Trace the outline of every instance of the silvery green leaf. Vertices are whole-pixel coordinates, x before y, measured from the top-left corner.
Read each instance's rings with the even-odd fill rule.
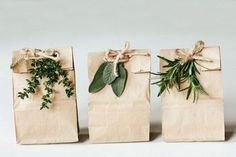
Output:
[[[101,64],[96,73],[94,77],[92,82],[91,83],[89,87],[89,93],[95,93],[99,91],[104,88],[106,84],[104,83],[103,78],[103,72],[105,68],[108,63],[107,62],[103,62],[105,63]]]
[[[112,84],[112,89],[116,96],[119,97],[123,94],[125,87],[127,79],[128,76],[127,71],[124,67],[124,65],[120,63],[118,66],[119,78],[118,76],[114,82],[112,82],[111,86]]]
[[[103,80],[105,84],[110,84],[118,77],[114,75],[114,71],[112,70],[114,70],[114,66],[113,62],[107,62],[107,63],[103,72]]]

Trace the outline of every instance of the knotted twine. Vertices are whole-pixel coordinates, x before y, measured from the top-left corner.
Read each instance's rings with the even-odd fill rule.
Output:
[[[127,40],[124,44],[122,49],[120,50],[114,50],[110,49],[106,52],[104,57],[104,61],[109,62],[113,62],[113,74],[117,77],[119,76],[118,73],[117,67],[119,63],[125,63],[129,61],[133,56],[150,56],[150,54],[148,53],[138,53],[133,51],[135,50],[130,50],[129,47],[130,49],[130,44]]]
[[[207,62],[212,62],[214,61],[206,57],[202,56],[202,50],[204,49],[204,45],[205,45],[203,41],[201,41],[201,40],[196,42],[194,48],[190,49],[187,53],[184,49],[176,49],[176,55],[181,59],[181,63],[182,65],[190,60],[194,60],[193,59],[200,61]]]
[[[13,62],[10,67],[12,69],[18,64],[22,62],[22,61],[26,61],[36,59],[48,58],[53,60],[55,61],[59,61],[60,59],[60,55],[59,51],[58,51],[54,49],[45,49],[47,50],[37,49],[36,49],[25,48],[21,49],[19,53],[13,61]]]
[[[22,61],[26,61],[36,59],[48,58],[53,60],[57,62],[58,61],[60,60],[60,52],[55,49],[45,49],[47,50],[38,49],[22,48],[19,53],[13,61],[13,62],[10,67],[12,69],[18,64],[22,62]],[[53,99],[55,96],[54,92],[51,96],[50,94],[50,99]],[[44,95],[47,94],[45,90],[43,90],[43,93]]]

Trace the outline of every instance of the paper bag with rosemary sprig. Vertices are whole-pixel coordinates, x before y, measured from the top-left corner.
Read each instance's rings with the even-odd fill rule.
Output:
[[[198,41],[193,49],[162,49],[159,56],[160,60],[160,67],[161,71],[157,74],[159,79],[153,83],[158,85],[160,89],[158,95],[161,96],[162,114],[162,133],[165,140],[170,142],[173,141],[217,141],[224,140],[224,127],[223,90],[221,76],[221,68],[220,47],[205,47],[203,41]]]
[[[14,111],[17,143],[22,144],[36,144],[59,143],[78,142],[78,130],[77,111],[75,87],[75,74],[72,48],[68,47],[69,48],[47,49],[29,49],[27,48],[14,51],[11,68],[13,71],[13,95]]]
[[[150,99],[150,55],[149,50],[143,49],[129,49],[129,43],[126,42],[123,49],[119,50],[109,50],[106,52],[89,53],[88,60],[89,78],[90,82],[89,91],[90,92],[89,97],[88,116],[89,122],[89,132],[91,143],[101,143],[122,142],[149,141],[149,121]]]

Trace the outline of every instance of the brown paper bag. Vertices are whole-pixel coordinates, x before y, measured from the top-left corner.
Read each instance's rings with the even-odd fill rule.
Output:
[[[78,142],[78,126],[77,115],[76,96],[76,92],[72,97],[68,98],[65,93],[64,88],[60,85],[55,84],[54,88],[56,92],[53,99],[49,109],[40,110],[41,101],[42,93],[44,88],[43,85],[40,85],[35,94],[31,94],[29,98],[23,100],[18,97],[18,92],[22,91],[27,85],[26,79],[30,79],[31,75],[29,72],[30,66],[30,61],[23,61],[13,67],[13,91],[14,113],[15,119],[16,137],[17,143],[22,144],[38,144],[57,143],[61,143]],[[73,59],[72,48],[67,48],[55,49],[60,52],[60,63],[63,69],[68,70],[68,77],[75,85],[75,73]],[[14,51],[13,58],[13,63],[16,62],[19,56],[20,50],[16,50],[18,51]]]
[[[149,141],[149,134],[150,126],[149,122],[150,104],[150,56],[134,56],[124,65],[128,72],[128,79],[126,85],[125,90],[121,97],[116,97],[112,90],[110,86],[107,86],[97,93],[93,94],[89,94],[88,114],[89,122],[89,133],[90,139],[92,143],[100,143],[123,142]],[[105,52],[99,52],[97,53],[90,53],[88,56],[89,81],[91,82],[99,66],[104,62],[103,59]],[[139,49],[137,50],[133,50],[133,52],[142,53],[149,53],[149,50],[143,50]]]
[[[164,92],[161,98],[162,112],[162,133],[165,141],[171,142],[190,141],[220,141],[225,139],[224,120],[224,112],[223,93],[221,75],[221,68],[220,47],[207,47],[202,50],[202,56],[209,58],[214,61],[212,63],[206,62],[198,62],[203,66],[208,68],[211,70],[202,70],[205,68],[197,67],[201,69],[199,77],[198,75],[199,80],[206,91],[209,95],[200,95],[196,103],[191,100],[186,100],[186,92],[178,92],[175,88],[169,92]],[[176,49],[164,49],[160,51],[160,56],[170,59],[178,58],[175,53]],[[161,59],[160,64],[161,72],[165,72],[163,67],[166,63]]]

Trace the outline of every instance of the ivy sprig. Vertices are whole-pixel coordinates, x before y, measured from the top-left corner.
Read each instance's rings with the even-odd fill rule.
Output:
[[[89,87],[89,93],[96,93],[103,89],[106,85],[111,85],[113,91],[116,96],[119,97],[123,94],[127,80],[128,75],[127,71],[124,66],[124,63],[118,63],[117,68],[118,76],[115,76],[114,73],[114,63],[112,62],[106,62],[102,63],[96,72],[92,81]]]
[[[22,99],[29,98],[30,93],[31,94],[35,94],[36,90],[36,89],[40,84],[42,79],[46,77],[46,81],[43,82],[45,93],[42,97],[42,101],[40,110],[44,109],[45,108],[49,109],[49,104],[51,104],[52,103],[50,98],[53,93],[55,93],[55,91],[53,88],[55,83],[61,84],[65,88],[65,92],[68,98],[72,96],[74,93],[74,88],[72,82],[69,80],[67,71],[63,69],[62,68],[59,62],[49,58],[42,58],[40,59],[33,59],[31,64],[31,68],[29,71],[31,75],[32,75],[30,80],[26,79],[27,83],[27,87],[23,89],[23,91],[22,92],[18,92],[18,96]]]
[[[195,59],[191,59],[184,63],[182,63],[182,59],[180,58],[172,60],[170,60],[164,57],[160,56],[157,56],[161,59],[167,63],[167,64],[162,67],[166,69],[166,71],[165,72],[153,73],[154,75],[158,75],[160,79],[156,82],[152,83],[158,85],[160,89],[158,95],[158,96],[162,95],[163,92],[170,89],[174,87],[180,92],[187,91],[186,99],[188,100],[191,94],[193,97],[193,102],[196,102],[199,96],[199,94],[203,94],[208,95],[198,79],[198,75],[200,75],[200,73],[197,67],[199,64]],[[182,89],[181,85],[185,83],[188,86]]]

